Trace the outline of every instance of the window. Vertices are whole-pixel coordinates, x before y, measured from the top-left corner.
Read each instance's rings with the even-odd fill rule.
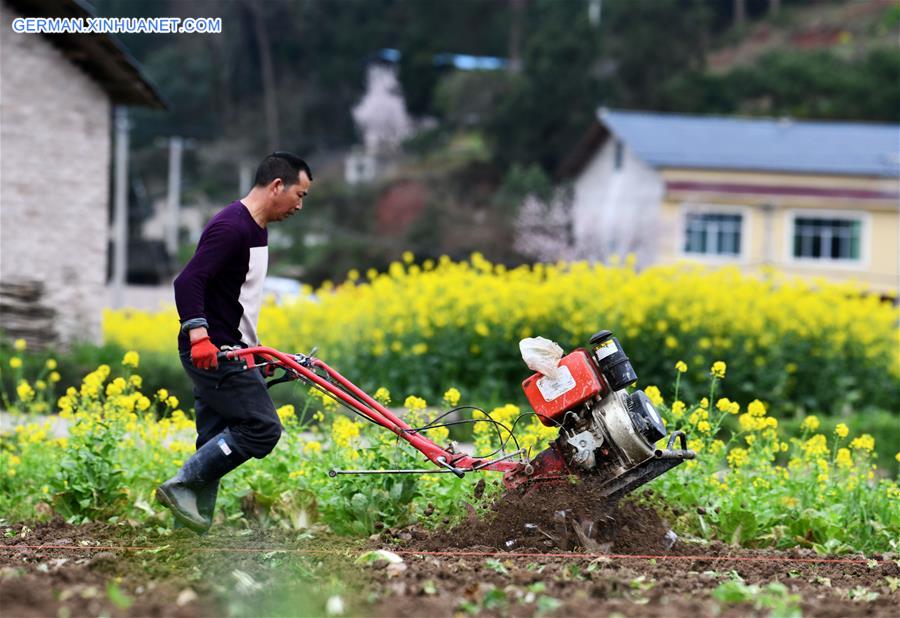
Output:
[[[741,239],[742,215],[736,214],[700,213],[687,213],[686,221],[685,253],[728,256],[739,256],[741,252]]]
[[[794,258],[833,260],[847,260],[858,261],[860,257],[861,234],[862,224],[860,220],[844,218],[810,217],[798,217],[794,220],[793,253]]]

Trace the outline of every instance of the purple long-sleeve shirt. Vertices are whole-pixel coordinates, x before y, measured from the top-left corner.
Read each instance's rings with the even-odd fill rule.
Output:
[[[216,214],[205,227],[197,246],[195,254],[174,282],[175,300],[181,322],[197,318],[206,318],[210,339],[216,346],[231,345],[258,346],[257,325],[268,261],[267,230],[258,225],[242,202],[235,201]],[[182,331],[178,339],[180,351],[190,350],[188,334]]]

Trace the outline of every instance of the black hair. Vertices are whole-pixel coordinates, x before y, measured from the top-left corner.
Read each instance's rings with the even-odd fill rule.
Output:
[[[299,174],[302,170],[306,174],[309,180],[313,180],[312,174],[309,165],[301,158],[291,153],[283,151],[276,151],[266,157],[257,168],[255,178],[255,186],[260,187],[266,186],[276,179],[281,179],[286,187],[297,183]]]

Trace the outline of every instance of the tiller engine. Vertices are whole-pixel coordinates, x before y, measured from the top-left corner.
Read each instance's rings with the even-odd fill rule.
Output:
[[[612,332],[604,330],[592,336],[587,349],[579,348],[560,358],[554,376],[535,373],[523,381],[523,389],[534,411],[544,425],[559,427],[559,435],[550,447],[529,461],[524,448],[508,452],[502,450],[484,458],[463,453],[454,442],[442,447],[426,437],[429,429],[465,423],[489,422],[506,431],[508,441],[516,442],[511,429],[490,418],[461,420],[438,424],[444,418],[462,408],[447,411],[423,427],[412,427],[313,354],[286,354],[268,347],[257,347],[221,352],[220,358],[242,361],[232,372],[238,372],[260,367],[269,376],[275,368],[284,370],[284,376],[269,381],[269,386],[286,381],[301,380],[321,390],[356,414],[395,433],[421,452],[437,469],[330,470],[332,478],[342,474],[379,474],[452,473],[461,478],[465,473],[485,470],[503,472],[506,488],[526,487],[539,483],[567,481],[573,476],[594,476],[600,497],[615,500],[696,455],[687,448],[684,432],[675,432],[669,436],[664,449],[656,446],[667,434],[661,417],[646,394],[639,390],[629,394],[626,389],[638,379],[630,362]],[[680,439],[680,449],[674,449],[676,439]]]

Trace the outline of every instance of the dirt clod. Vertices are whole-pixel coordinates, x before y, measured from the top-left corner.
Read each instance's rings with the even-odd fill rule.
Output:
[[[481,499],[483,497],[486,485],[485,480],[481,478],[476,484],[473,491],[473,495],[476,501]]]
[[[567,482],[537,485],[524,491],[516,490],[504,494],[488,507],[487,513],[479,518],[473,508],[467,504],[468,518],[464,524],[428,537],[416,545],[422,549],[437,550],[447,547],[462,548],[483,546],[501,550],[521,550],[525,549],[599,552],[605,548],[618,552],[655,551],[665,549],[669,528],[653,510],[627,502],[616,504],[599,497],[598,487],[590,479],[576,483]]]

